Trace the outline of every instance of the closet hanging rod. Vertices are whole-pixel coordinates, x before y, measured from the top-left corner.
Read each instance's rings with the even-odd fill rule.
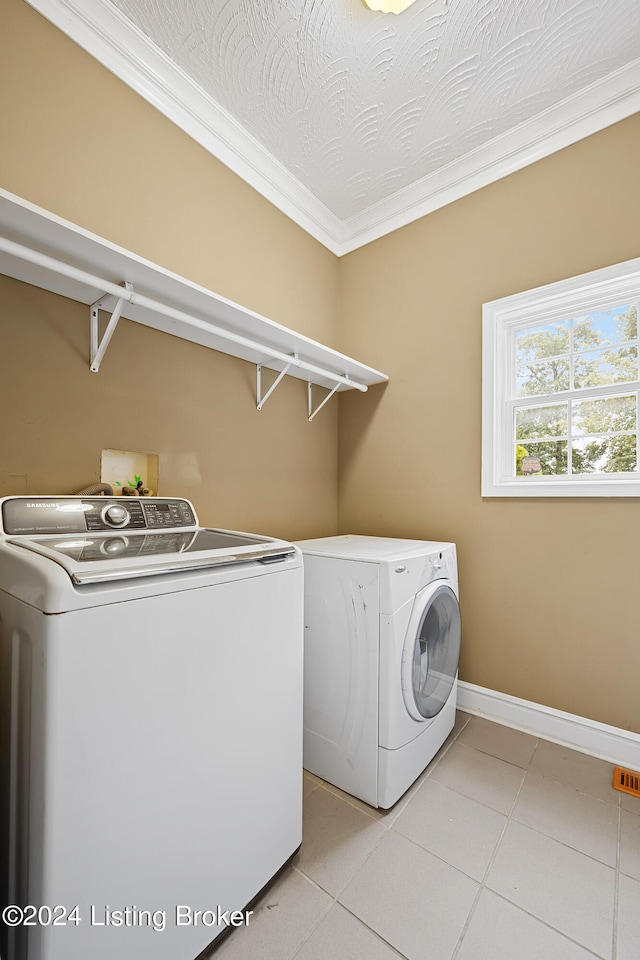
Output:
[[[88,272],[8,239],[0,236],[0,250],[78,282],[94,287],[103,292],[142,308],[158,313],[229,341],[264,354],[269,358],[300,368],[332,381],[363,392],[367,392],[367,385],[353,381],[348,376],[337,374],[233,332],[198,318],[120,285],[96,276]]]

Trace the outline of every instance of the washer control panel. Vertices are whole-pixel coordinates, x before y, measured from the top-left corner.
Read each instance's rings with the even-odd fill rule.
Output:
[[[37,535],[48,534],[59,535],[90,532],[133,530],[157,530],[178,529],[197,526],[197,518],[190,501],[176,498],[92,497],[22,497],[9,497],[1,501],[1,532],[7,535]]]

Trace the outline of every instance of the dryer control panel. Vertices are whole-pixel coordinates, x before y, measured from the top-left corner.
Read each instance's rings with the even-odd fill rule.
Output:
[[[197,519],[193,507],[189,501],[177,498],[74,497],[34,497],[23,496],[6,498],[0,501],[0,532],[5,535],[55,535],[122,530],[171,530],[197,527]]]

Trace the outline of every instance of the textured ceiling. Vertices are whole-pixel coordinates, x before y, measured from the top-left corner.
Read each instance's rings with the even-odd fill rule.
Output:
[[[399,17],[369,12],[359,0],[103,0],[113,5],[249,132],[340,220],[349,219],[633,61],[640,49],[640,8],[638,0],[420,0]]]

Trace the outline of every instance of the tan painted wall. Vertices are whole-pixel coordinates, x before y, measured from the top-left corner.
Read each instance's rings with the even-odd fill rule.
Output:
[[[346,257],[342,262],[342,350],[366,352],[367,362],[389,374],[391,383],[360,398],[341,396],[339,458],[339,531],[451,540],[458,543],[463,631],[462,679],[640,733],[640,502],[629,500],[483,500],[480,495],[481,412],[481,303],[640,255],[638,167],[640,118],[636,116],[426,217]]]
[[[480,496],[480,306],[483,302],[637,255],[639,120],[626,121],[419,221],[339,261],[39,16],[22,0],[4,0],[0,10],[0,186],[297,330],[357,356],[391,374],[389,386],[340,397],[340,530],[364,533],[454,539],[459,546],[464,634],[462,679],[639,731],[638,505],[630,501],[483,501]],[[332,534],[336,528],[336,403],[329,404],[311,426],[306,422],[304,384],[285,379],[260,415],[254,410],[254,367],[123,321],[98,375],[88,372],[88,320],[83,307],[12,281],[0,283],[0,492],[69,492],[98,478],[100,451],[106,447],[149,450],[160,454],[160,492],[191,496],[205,522],[295,537]],[[339,344],[335,322],[339,299],[343,307]]]
[[[98,478],[100,451],[107,446],[160,453],[160,493],[190,495],[205,522],[295,537],[335,533],[337,502],[337,403],[329,404],[311,425],[306,419],[306,384],[286,378],[260,414],[255,410],[255,367],[125,321],[120,324],[98,375],[88,372],[88,311],[74,303],[4,280],[0,313],[0,492],[71,492]],[[0,186],[141,255],[329,346],[336,340],[338,262],[335,257],[41,17],[22,0],[4,0],[0,7]]]

